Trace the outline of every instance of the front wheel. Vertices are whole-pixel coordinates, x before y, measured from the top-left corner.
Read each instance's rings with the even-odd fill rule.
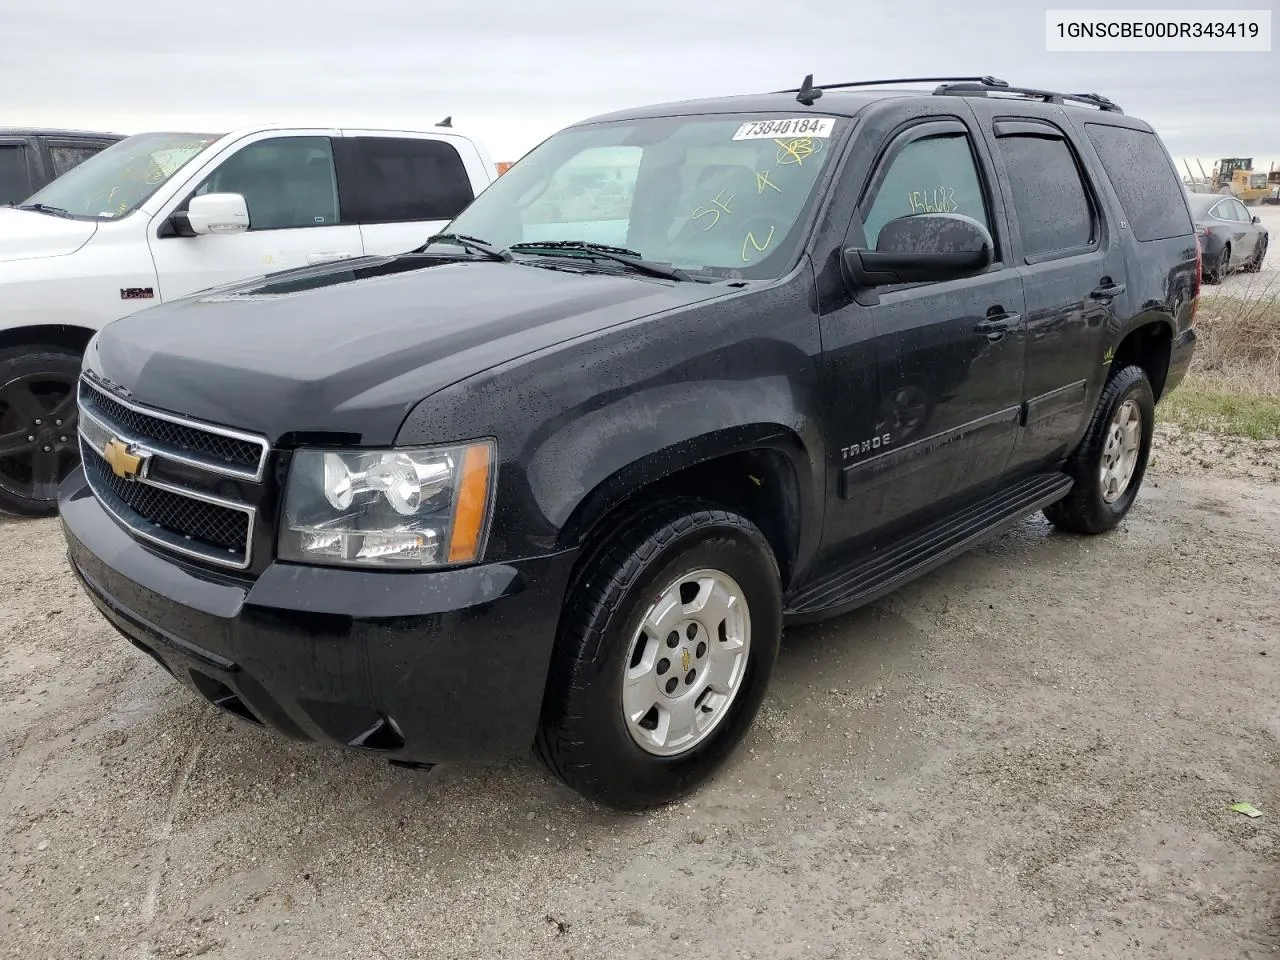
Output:
[[[29,346],[0,351],[0,509],[25,516],[48,516],[56,513],[58,485],[78,463],[76,385],[81,365],[81,355],[58,346]]]
[[[1067,463],[1065,471],[1075,482],[1067,497],[1045,508],[1044,515],[1057,527],[1074,533],[1097,534],[1114,528],[1125,516],[1135,500],[1145,474],[1154,430],[1154,397],[1145,371],[1137,365],[1129,365],[1115,372],[1105,386],[1085,436]]]
[[[769,681],[780,641],[782,614],[780,577],[772,551],[760,531],[746,518],[702,502],[682,501],[657,505],[636,515],[586,561],[563,609],[535,751],[550,771],[579,793],[618,810],[640,810],[677,800],[705,781],[731,753],[755,717]]]

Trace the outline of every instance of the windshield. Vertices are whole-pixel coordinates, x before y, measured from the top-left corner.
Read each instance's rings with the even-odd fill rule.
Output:
[[[129,137],[116,143],[63,174],[26,200],[21,206],[38,204],[64,211],[71,216],[99,219],[116,219],[126,216],[142,204],[179,169],[217,139],[219,135],[182,133],[148,133]]]
[[[542,143],[488,188],[443,231],[478,238],[498,248],[548,241],[582,241],[626,248],[653,262],[668,264],[691,273],[751,279],[779,276],[790,268],[819,184],[849,119],[814,116],[797,119],[782,115],[717,115],[608,122],[564,130]]]

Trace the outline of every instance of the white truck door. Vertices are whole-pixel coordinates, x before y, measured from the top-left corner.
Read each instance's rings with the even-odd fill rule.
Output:
[[[494,171],[469,139],[454,135],[393,131],[342,130],[342,138],[334,141],[344,212],[360,226],[366,255],[398,255],[418,247],[455,217],[496,177]]]
[[[181,191],[154,222],[148,236],[162,298],[168,300],[219,285],[282,270],[363,256],[360,227],[343,221],[338,197],[332,131],[314,132],[273,131],[249,137],[189,190]],[[249,228],[244,232],[221,235],[184,236],[174,229],[172,214],[185,211],[191,197],[207,193],[232,193],[244,196],[249,213]]]

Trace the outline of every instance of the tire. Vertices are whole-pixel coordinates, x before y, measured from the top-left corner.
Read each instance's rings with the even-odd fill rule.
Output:
[[[1253,273],[1257,273],[1261,271],[1266,256],[1268,245],[1268,241],[1266,237],[1260,237],[1257,244],[1257,249],[1254,255],[1243,268],[1244,272]]]
[[[1219,284],[1225,277],[1229,271],[1231,248],[1229,243],[1224,246],[1220,254],[1215,260],[1212,266],[1207,265],[1202,271],[1202,280],[1205,284],[1214,285]]]
[[[79,461],[76,430],[76,386],[82,363],[81,354],[61,346],[32,345],[0,351],[0,510],[25,516],[50,516],[57,513],[56,487]]]
[[[1068,496],[1045,508],[1044,515],[1057,528],[1079,534],[1100,534],[1117,526],[1132,506],[1142,482],[1149,457],[1154,424],[1154,397],[1145,371],[1137,365],[1128,365],[1114,372],[1106,384],[1084,438],[1063,469],[1075,481]],[[1135,413],[1140,432],[1137,438],[1135,455],[1128,478],[1118,496],[1112,496],[1113,490],[1104,491],[1103,480],[1104,455],[1110,455],[1118,414],[1129,404],[1127,412]]]
[[[534,749],[537,756],[553,774],[582,795],[616,810],[637,811],[668,803],[689,794],[714,773],[735,748],[758,712],[776,659],[782,628],[782,596],[778,567],[768,543],[756,525],[736,514],[700,501],[683,500],[655,505],[631,515],[621,528],[581,562],[582,573],[571,586],[562,613]],[[709,578],[695,585],[687,575],[700,571],[717,575],[738,591],[742,604],[725,608],[723,634],[703,609],[702,631],[684,604],[684,591],[704,590]],[[681,747],[673,718],[663,724],[661,710],[706,721],[700,739]],[[702,685],[724,663],[732,663],[731,672],[720,675],[738,681],[719,706],[716,691]],[[666,598],[675,598],[669,618],[642,634],[641,623]],[[746,616],[730,625],[733,610],[744,610]],[[624,685],[629,692],[630,714],[624,714]],[[665,731],[675,739],[664,747],[658,744]],[[715,643],[698,639],[714,628]],[[655,701],[649,712],[640,713],[647,698]],[[634,684],[623,684],[626,673],[638,677]],[[678,637],[678,649],[669,648],[673,637]]]

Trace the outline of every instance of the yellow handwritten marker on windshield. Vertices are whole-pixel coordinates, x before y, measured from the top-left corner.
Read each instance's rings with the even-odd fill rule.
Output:
[[[742,250],[742,262],[749,262],[747,248],[748,242],[759,253],[764,252],[770,244],[775,231],[775,226],[770,226],[768,234],[763,244],[757,242],[753,232],[749,231],[744,239]]]
[[[782,192],[779,187],[774,184],[769,178],[768,171],[760,171],[756,173],[757,183],[757,188],[758,194],[762,194],[766,187],[770,188],[780,193]]]
[[[778,165],[803,165],[803,161],[811,157],[817,150],[813,138],[796,138],[789,141],[774,139],[779,148],[776,161]]]

